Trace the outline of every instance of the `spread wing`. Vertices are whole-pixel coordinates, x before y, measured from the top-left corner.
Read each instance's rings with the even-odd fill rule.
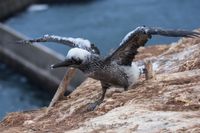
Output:
[[[151,28],[143,26],[142,27],[138,27],[134,30],[128,33],[124,38],[120,44],[120,46],[110,55],[104,60],[108,62],[115,61],[120,65],[131,65],[132,61],[137,53],[138,53],[137,49],[140,47],[145,45],[148,40],[149,39],[150,39],[152,35],[159,35],[173,37],[191,37],[200,36],[200,33],[198,32],[189,31],[183,30],[167,30],[159,28]]]
[[[93,44],[88,40],[81,38],[64,37],[57,36],[53,35],[44,35],[43,37],[35,39],[27,40],[18,41],[20,42],[18,43],[29,44],[35,42],[55,42],[61,44],[66,45],[70,47],[76,47],[86,50],[91,53],[96,54],[98,54],[99,56],[100,52],[99,49]]]

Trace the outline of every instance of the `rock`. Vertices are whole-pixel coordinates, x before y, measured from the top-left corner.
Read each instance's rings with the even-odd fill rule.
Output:
[[[16,0],[18,1],[14,0],[0,0],[0,10],[1,8],[0,16],[0,20],[2,21],[8,18],[13,15],[14,15],[25,9],[29,6],[37,1],[38,0]]]
[[[0,132],[51,132],[79,133],[86,132],[145,132],[192,132],[196,133],[200,132],[200,69],[200,38],[182,38],[176,43],[168,45],[158,45],[140,49],[136,59],[135,60],[141,66],[145,60],[150,60],[153,64],[153,69],[156,75],[156,79],[144,80],[143,75],[136,85],[132,86],[128,91],[122,91],[121,88],[111,88],[107,94],[103,103],[93,111],[90,112],[86,111],[86,106],[90,103],[94,102],[101,94],[100,82],[89,78],[84,82],[69,96],[55,104],[55,105],[45,116],[45,108],[31,111],[11,113],[6,116],[0,123]]]

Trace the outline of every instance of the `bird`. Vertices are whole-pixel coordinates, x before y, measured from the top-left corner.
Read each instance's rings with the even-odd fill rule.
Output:
[[[92,103],[88,106],[88,110],[93,110],[99,105],[103,102],[107,89],[111,87],[111,86],[120,87],[124,88],[125,91],[131,86],[138,82],[140,72],[138,66],[133,61],[138,52],[138,48],[144,46],[147,42],[152,36],[157,35],[171,37],[199,37],[200,33],[194,31],[175,29],[165,29],[158,27],[152,27],[140,26],[129,32],[125,37],[124,37],[120,43],[118,48],[108,55],[104,57],[100,56],[100,51],[96,45],[92,43],[88,40],[81,38],[62,37],[51,35],[46,35],[41,38],[29,40],[26,40],[22,43],[44,42],[48,42],[48,41],[61,43],[66,45],[72,47],[68,52],[66,57],[64,61],[51,65],[52,70],[53,69],[61,67],[72,67],[81,70],[86,76],[100,81],[102,90],[102,93],[99,99]]]

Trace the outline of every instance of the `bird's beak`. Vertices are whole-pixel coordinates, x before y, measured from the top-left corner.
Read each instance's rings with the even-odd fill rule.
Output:
[[[51,65],[50,68],[52,69],[62,67],[67,67],[71,65],[71,64],[70,60],[65,60],[65,61],[55,64]]]

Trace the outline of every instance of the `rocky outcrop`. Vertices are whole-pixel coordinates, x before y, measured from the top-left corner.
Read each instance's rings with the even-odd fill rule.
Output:
[[[45,108],[31,111],[11,113],[4,118],[0,124],[0,132],[67,132],[75,132],[73,133],[82,132],[145,132],[196,132],[200,132],[200,58],[200,38],[182,38],[177,43],[173,43],[169,45],[160,45],[142,48],[138,51],[140,51],[135,60],[141,66],[145,60],[151,60],[155,74],[156,74],[155,79],[145,80],[143,74],[137,84],[131,87],[127,92],[120,88],[111,88],[107,93],[104,101],[95,111],[87,112],[86,108],[88,104],[94,102],[99,97],[101,92],[100,83],[97,81],[89,78],[84,82],[70,95],[63,100],[59,101],[45,116]]]
[[[23,10],[29,6],[31,4],[37,1],[35,0],[0,0],[0,10],[1,8],[0,15],[0,21],[4,20],[9,17]]]
[[[32,4],[43,3],[48,4],[46,3],[51,4],[60,4],[58,3],[62,4],[64,3],[71,4],[69,3],[73,4],[82,3],[82,4],[92,2],[95,0],[0,0],[0,21],[3,21],[14,15],[15,15],[20,12],[24,10]]]
[[[82,4],[94,1],[95,0],[37,0],[37,2],[42,3],[48,3],[53,4],[57,4],[61,3],[59,4],[66,3],[71,4],[75,4],[80,3],[78,4],[82,3]]]

